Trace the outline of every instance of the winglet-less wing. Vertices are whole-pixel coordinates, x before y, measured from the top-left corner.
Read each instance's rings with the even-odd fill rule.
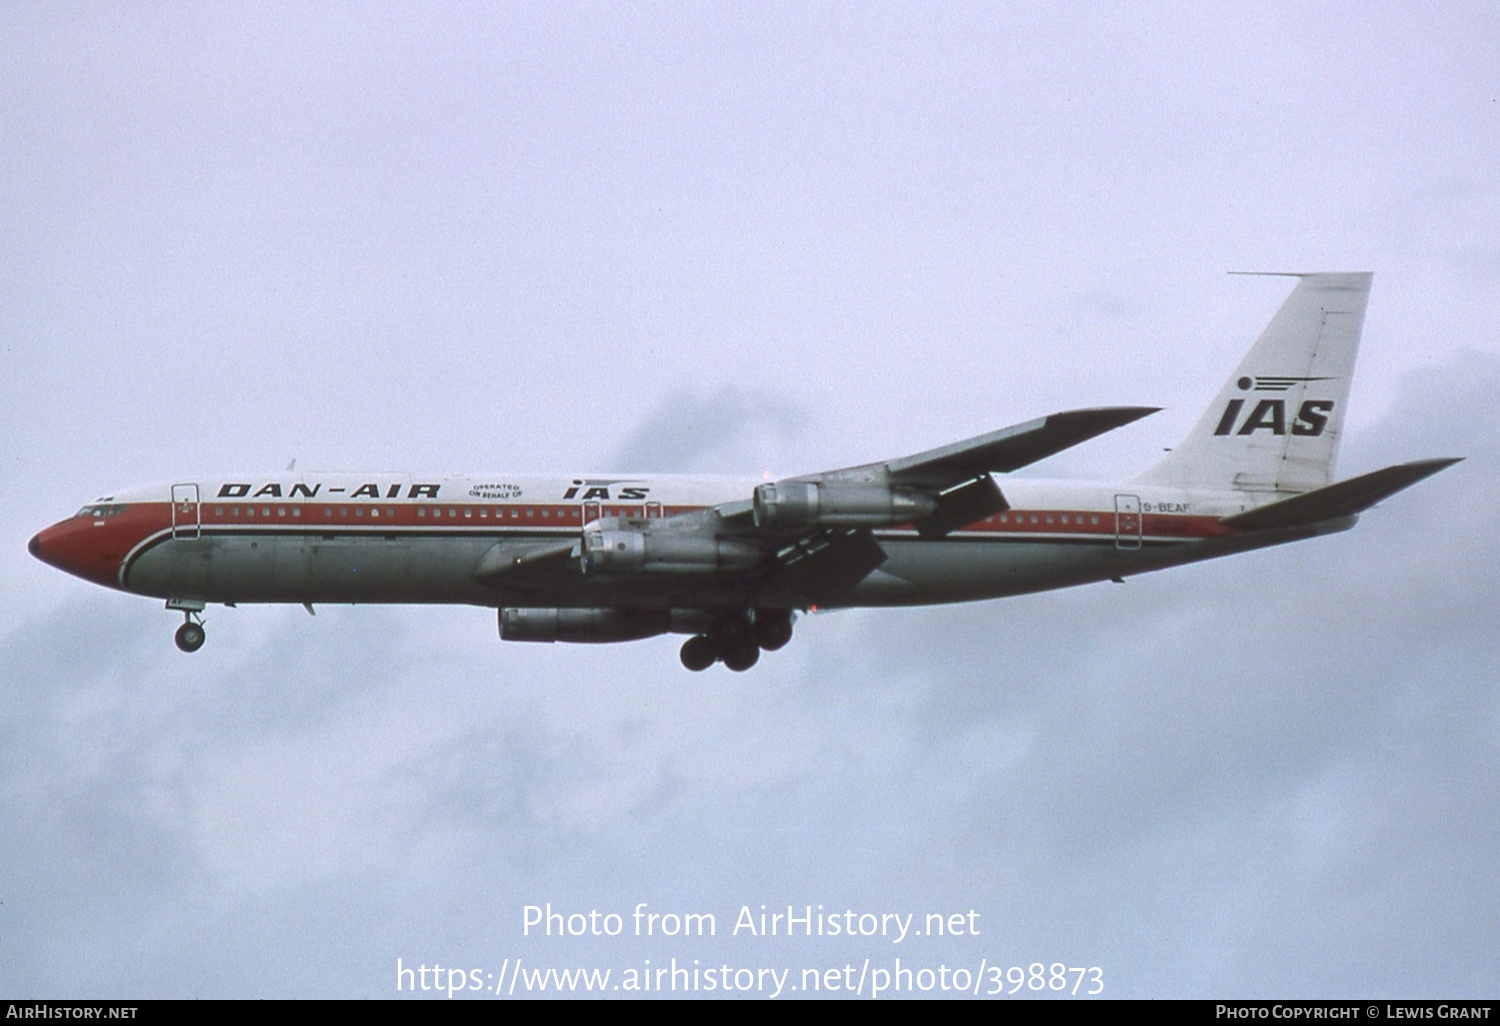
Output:
[[[1006,473],[1023,467],[1158,411],[1151,407],[1110,407],[1061,412],[921,453],[887,462],[885,466],[893,483],[921,487],[945,488],[990,472]]]
[[[752,524],[764,537],[794,538],[812,529],[894,526],[910,522],[926,539],[938,538],[964,525],[1009,508],[989,474],[1014,470],[1157,411],[1147,407],[1115,407],[1066,411],[911,456],[795,478],[758,486],[749,508],[742,502],[722,505],[715,510],[723,522],[740,528]]]
[[[1265,530],[1306,525],[1357,514],[1390,496],[1458,462],[1462,458],[1436,458],[1397,465],[1324,487],[1223,519],[1225,525],[1245,530]]]
[[[853,587],[887,558],[870,529],[913,524],[924,539],[935,540],[1010,506],[990,475],[1012,471],[1157,411],[1150,407],[1113,407],[1062,412],[904,458],[794,478],[758,486],[751,501],[740,500],[667,519],[653,529],[712,534],[728,529],[749,544],[777,545],[773,573],[780,584],[811,602],[822,602]]]

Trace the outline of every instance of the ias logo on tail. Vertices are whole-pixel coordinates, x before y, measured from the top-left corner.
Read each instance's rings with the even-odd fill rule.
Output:
[[[1295,436],[1317,437],[1323,434],[1335,405],[1332,400],[1307,400],[1301,403],[1289,424],[1285,399],[1262,399],[1241,419],[1247,400],[1237,398],[1229,401],[1214,431],[1215,436],[1247,436],[1263,430],[1282,437],[1289,432]]]

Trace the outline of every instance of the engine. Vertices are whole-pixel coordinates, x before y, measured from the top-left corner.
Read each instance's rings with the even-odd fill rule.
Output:
[[[532,608],[506,608],[499,611],[499,627],[502,640],[510,641],[584,643],[609,643],[637,640],[667,633],[699,634],[708,631],[713,621],[708,611],[694,609]]]
[[[583,533],[581,562],[584,573],[641,574],[704,574],[752,569],[760,562],[761,550],[753,544],[721,539],[708,535],[665,531],[655,532],[589,525]]]
[[[670,612],[666,610],[629,610],[601,608],[560,609],[556,608],[505,608],[499,612],[499,627],[502,640],[539,642],[608,643],[635,640],[667,633],[671,626]]]
[[[763,483],[754,491],[754,513],[757,526],[776,530],[795,531],[818,527],[877,527],[916,522],[931,515],[936,508],[936,499],[923,493],[875,484],[794,482]]]

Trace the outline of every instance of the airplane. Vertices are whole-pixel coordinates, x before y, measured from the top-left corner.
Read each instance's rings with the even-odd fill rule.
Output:
[[[32,556],[90,582],[159,599],[185,618],[174,639],[185,653],[204,645],[203,612],[209,603],[396,603],[452,603],[496,608],[502,640],[604,644],[682,633],[681,663],[696,672],[718,663],[740,672],[789,642],[795,617],[806,611],[968,602],[1101,582],[1346,530],[1374,504],[1459,461],[1455,458],[1419,459],[1335,483],[1333,469],[1372,277],[1369,273],[1305,273],[1292,292],[1185,440],[1147,471],[1121,484],[997,478],[1158,411],[1134,406],[1068,410],[903,458],[773,481],[654,475],[243,474],[160,484],[104,495],[29,540]]]

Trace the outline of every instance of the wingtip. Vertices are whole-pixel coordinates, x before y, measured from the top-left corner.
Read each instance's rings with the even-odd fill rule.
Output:
[[[1249,270],[1231,270],[1226,272],[1229,275],[1306,278],[1313,277],[1362,276],[1372,276],[1374,272],[1366,271],[1306,271],[1300,272]]]
[[[1052,414],[1051,417],[1069,417],[1095,419],[1107,419],[1124,418],[1123,423],[1162,411],[1163,407],[1133,406],[1110,406],[1067,410]]]
[[[1124,425],[1161,411],[1162,407],[1134,406],[1100,408],[1095,412],[1117,422],[1118,425]]]
[[[1429,474],[1434,474],[1465,460],[1467,457],[1438,457],[1412,461],[1406,465],[1416,468],[1425,468]]]

